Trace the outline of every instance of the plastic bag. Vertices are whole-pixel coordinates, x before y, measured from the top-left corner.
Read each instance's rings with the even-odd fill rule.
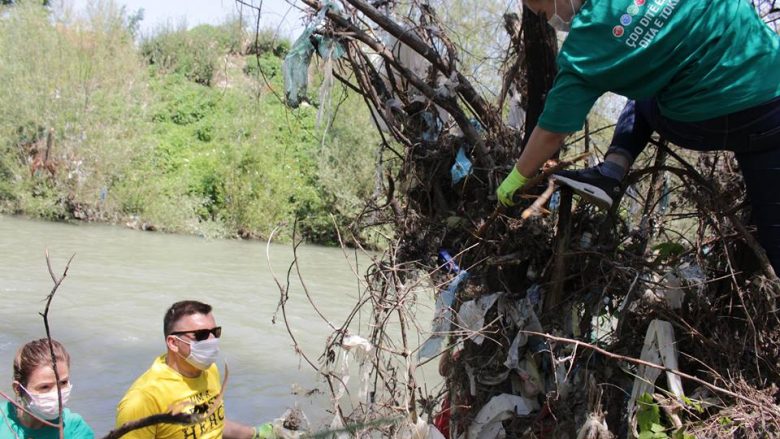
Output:
[[[472,172],[472,164],[466,155],[465,150],[462,146],[458,152],[455,162],[451,169],[452,185],[456,184]]]
[[[308,82],[308,70],[315,48],[311,41],[314,32],[319,24],[323,19],[328,9],[337,9],[337,5],[331,2],[326,2],[322,9],[318,12],[317,17],[307,26],[299,37],[293,44],[285,58],[282,66],[285,89],[285,96],[287,105],[297,109],[306,93]],[[317,36],[320,56],[326,59],[337,59],[345,53],[344,48],[333,39]]]
[[[285,87],[285,96],[287,105],[293,108],[297,108],[301,101],[301,97],[305,95],[308,82],[308,69],[314,49],[314,47],[310,40],[310,38],[314,31],[315,26],[311,26],[306,28],[299,38],[295,41],[292,47],[284,59],[282,67]]]

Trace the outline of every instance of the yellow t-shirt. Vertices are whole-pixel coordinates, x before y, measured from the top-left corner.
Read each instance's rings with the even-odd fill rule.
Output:
[[[220,392],[221,386],[218,366],[213,365],[196,378],[186,378],[165,363],[165,354],[157,358],[149,369],[134,382],[117,406],[116,427],[120,426],[127,422],[157,414],[168,412],[174,404],[185,402],[200,404],[214,400]],[[125,435],[122,439],[222,439],[225,417],[223,401],[212,415],[201,423],[192,425],[158,424],[133,431]],[[192,412],[193,406],[184,406],[184,412]]]

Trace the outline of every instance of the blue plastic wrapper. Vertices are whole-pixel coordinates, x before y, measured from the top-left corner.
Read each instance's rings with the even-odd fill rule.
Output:
[[[451,169],[452,184],[455,185],[467,176],[471,174],[472,170],[472,164],[466,155],[465,150],[462,146],[458,152],[456,156],[456,160]]]
[[[433,335],[426,340],[418,352],[418,359],[430,358],[438,354],[441,350],[441,344],[450,328],[451,323],[453,319],[452,310],[452,305],[455,299],[456,293],[461,284],[469,277],[469,273],[465,270],[461,270],[456,277],[452,279],[446,289],[437,296],[435,306],[435,312],[432,329]]]
[[[437,141],[438,138],[441,131],[441,123],[439,118],[433,113],[426,111],[421,115],[426,127],[422,134],[423,141],[432,143]]]
[[[448,271],[456,274],[461,270],[455,261],[446,249],[440,249],[438,253],[439,259],[439,263],[445,267]]]
[[[555,191],[551,197],[549,201],[549,210],[552,212],[558,211],[557,210],[560,204],[560,191]]]

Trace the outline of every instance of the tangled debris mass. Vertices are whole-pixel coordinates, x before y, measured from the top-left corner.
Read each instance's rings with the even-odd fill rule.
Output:
[[[573,134],[559,159],[551,160],[516,208],[497,209],[494,190],[519,154],[528,129],[539,115],[541,98],[552,81],[557,40],[553,31],[525,10],[503,16],[508,43],[500,95],[489,102],[459,69],[459,52],[431,4],[345,0],[338,2],[302,1],[312,12],[312,23],[293,47],[285,63],[286,99],[293,108],[305,99],[310,67],[362,95],[384,139],[379,149],[377,192],[354,227],[391,223],[396,235],[365,275],[365,287],[349,319],[334,329],[322,356],[316,361],[299,352],[328,384],[335,413],[330,432],[336,437],[562,438],[773,437],[779,435],[780,336],[776,302],[780,284],[751,232],[744,188],[736,162],[729,153],[687,153],[656,138],[625,183],[620,201],[605,212],[556,187],[546,177],[552,170],[601,157],[612,127],[603,119],[591,119],[584,133]],[[417,324],[412,309],[423,284],[436,289],[436,312],[429,338],[418,347],[410,335]],[[437,361],[444,383],[434,388],[418,381],[416,369],[429,361]],[[359,363],[363,387],[355,398],[345,398],[348,362]],[[366,310],[371,316],[371,332],[363,337],[349,332],[353,318]],[[280,283],[280,307],[286,320],[287,287]],[[309,67],[315,52],[320,63]]]

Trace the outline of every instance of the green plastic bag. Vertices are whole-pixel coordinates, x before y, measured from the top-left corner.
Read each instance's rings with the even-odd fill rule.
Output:
[[[284,60],[282,66],[285,89],[285,97],[288,107],[297,108],[305,96],[308,83],[308,70],[315,48],[311,40],[314,32],[329,8],[336,9],[337,5],[328,1],[319,12],[315,20],[309,24],[293,45]],[[345,51],[343,47],[333,39],[317,36],[320,55],[324,58],[337,59],[343,55]]]
[[[306,91],[308,80],[308,67],[310,63],[314,48],[310,40],[311,35],[314,31],[314,25],[306,28],[302,34],[295,42],[285,58],[282,66],[285,89],[285,96],[287,105],[293,108],[297,108],[301,102],[301,98],[306,95]]]

